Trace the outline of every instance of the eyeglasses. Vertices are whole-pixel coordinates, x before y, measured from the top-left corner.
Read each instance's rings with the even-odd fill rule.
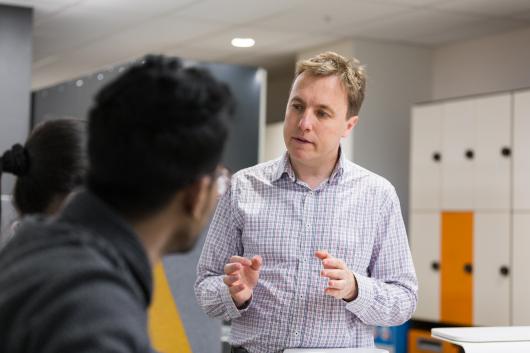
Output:
[[[218,198],[225,194],[229,187],[230,186],[231,174],[225,167],[219,166],[216,170],[214,175],[214,179],[216,183],[217,187]]]

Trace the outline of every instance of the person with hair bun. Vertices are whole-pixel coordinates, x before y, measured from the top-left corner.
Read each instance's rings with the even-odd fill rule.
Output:
[[[86,146],[86,137],[87,123],[79,119],[69,118],[62,118],[43,122],[34,128],[24,145],[16,144],[2,154],[0,158],[0,178],[5,172],[14,175],[16,180],[13,192],[13,204],[19,216],[21,217],[31,214],[53,215],[61,208],[66,198],[83,182],[87,167]]]

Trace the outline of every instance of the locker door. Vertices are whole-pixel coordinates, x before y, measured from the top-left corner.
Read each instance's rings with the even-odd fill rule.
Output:
[[[411,136],[411,161],[410,184],[411,199],[410,204],[411,210],[440,210],[440,186],[441,170],[440,166],[443,158],[441,154],[441,144],[442,104],[436,104],[434,105],[427,105],[417,106],[412,109]]]
[[[505,326],[510,325],[510,249],[511,242],[510,229],[510,212],[496,213],[476,212],[474,220],[474,246],[473,253],[474,257],[473,280],[473,306],[473,324],[484,326]]]
[[[530,234],[530,213],[515,213],[513,216],[513,247],[512,264],[513,272],[512,279],[513,283],[512,290],[512,325],[530,325]]]
[[[471,325],[473,316],[472,312],[473,308],[472,298],[473,288],[472,274],[473,264],[473,250],[472,246],[473,236],[473,212],[442,212],[441,267],[441,321],[454,324],[467,325]]]
[[[513,133],[513,208],[516,210],[530,210],[530,119],[530,91],[519,92],[514,94],[514,118],[513,122],[514,126]]]
[[[474,179],[473,174],[474,169],[475,147],[475,109],[474,100],[469,99],[444,104],[444,112],[442,128],[442,153],[443,157],[442,172],[442,179],[441,202],[443,210],[469,210],[473,208],[473,183]]]
[[[508,210],[511,206],[510,198],[511,146],[511,94],[503,94],[476,99],[476,114],[475,118],[476,134],[476,143],[474,195],[474,210]]]
[[[411,212],[409,237],[410,235],[411,250],[419,284],[419,299],[416,310],[414,314],[415,319],[430,321],[438,321],[440,318],[439,312],[440,303],[440,277],[439,273],[440,253],[440,214],[437,212]]]

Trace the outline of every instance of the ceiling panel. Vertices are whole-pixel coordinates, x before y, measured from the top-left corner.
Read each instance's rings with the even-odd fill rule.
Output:
[[[280,13],[286,10],[300,6],[305,0],[272,0],[260,1],[238,0],[204,0],[182,11],[183,16],[207,20],[221,21],[233,24],[240,24],[253,23],[254,20],[261,18],[266,17]]]
[[[457,26],[463,26],[474,23],[479,19],[476,16],[464,14],[453,14],[449,17],[447,13],[426,9],[419,9],[408,13],[390,18],[373,22],[365,25],[362,29],[357,29],[357,34],[367,38],[401,41],[414,43],[417,39],[446,32],[451,31]]]
[[[530,0],[458,0],[460,1],[441,2],[433,6],[434,8],[444,10],[475,14],[486,15],[489,17],[510,17],[516,15],[521,12],[530,11]]]
[[[457,26],[453,29],[418,37],[414,42],[421,43],[433,46],[434,45],[440,45],[460,40],[476,38],[518,29],[527,26],[525,22],[512,20],[492,19],[487,20],[480,20],[461,26]]]
[[[34,26],[34,82],[54,81],[79,76],[88,70],[96,70],[98,65],[107,65],[140,56],[147,52],[161,52],[200,60],[225,61],[273,66],[276,59],[280,63],[304,50],[327,43],[354,37],[421,44],[433,46],[494,34],[530,25],[530,0],[264,0],[27,0],[0,0],[0,3],[35,7]],[[253,36],[257,42],[255,47],[245,50],[231,47],[230,40],[236,36]]]
[[[291,32],[319,34],[337,33],[336,28],[343,28],[347,25],[350,27],[360,27],[364,24],[382,18],[390,18],[396,15],[412,11],[410,7],[400,5],[370,1],[358,1],[327,0],[324,7],[321,0],[309,0],[305,2],[303,7],[292,9],[271,18],[255,22],[254,25],[265,28],[270,28],[279,29]],[[351,35],[349,31],[342,34],[346,36]]]

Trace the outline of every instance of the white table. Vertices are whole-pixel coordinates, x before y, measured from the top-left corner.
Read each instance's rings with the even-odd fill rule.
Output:
[[[511,327],[473,327],[451,328],[433,328],[431,332],[432,337],[453,343],[462,347],[466,353],[499,353],[503,352],[510,353],[530,353],[530,326],[513,326]]]
[[[283,352],[286,353],[388,353],[388,351],[380,349],[370,348],[314,348],[310,349],[304,348],[306,349],[288,349]]]

